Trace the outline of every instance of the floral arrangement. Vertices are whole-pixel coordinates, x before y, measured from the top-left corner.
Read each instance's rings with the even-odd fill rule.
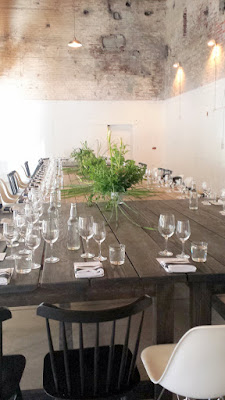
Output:
[[[88,196],[88,201],[90,205],[93,201],[103,200],[107,200],[106,207],[111,209],[116,215],[116,221],[118,218],[118,210],[120,199],[127,194],[136,197],[141,197],[151,193],[149,189],[134,187],[142,181],[145,171],[145,167],[141,167],[135,164],[135,160],[126,160],[127,147],[121,139],[119,145],[112,143],[110,130],[108,130],[107,137],[109,160],[103,156],[96,156],[93,150],[89,148],[87,142],[83,143],[82,148],[73,151],[71,155],[74,159],[77,166],[77,171],[83,184],[73,185],[64,189],[63,192],[64,197],[70,197],[82,195]],[[121,208],[121,213],[126,213]]]

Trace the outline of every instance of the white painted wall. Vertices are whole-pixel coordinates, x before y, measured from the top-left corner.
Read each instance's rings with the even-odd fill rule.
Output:
[[[33,168],[40,157],[68,157],[73,149],[80,146],[86,139],[90,145],[96,148],[98,139],[102,144],[102,152],[106,147],[106,141],[107,125],[121,126],[121,133],[124,127],[129,126],[131,133],[132,154],[135,160],[145,162],[150,166],[162,164],[164,157],[164,109],[163,102],[137,101],[21,101],[17,98],[13,100],[0,98],[1,117],[0,121],[1,143],[0,177],[6,180],[6,175],[10,170],[18,168],[26,159]],[[157,147],[156,151],[151,149]]]
[[[203,181],[207,181],[210,186],[215,190],[219,190],[225,186],[225,151],[224,147],[225,121],[225,79],[217,81],[215,93],[215,83],[210,84],[192,91],[185,93],[180,96],[166,100],[164,104],[166,121],[165,128],[165,164],[169,167],[176,173],[182,173],[186,176],[193,176],[200,186]]]

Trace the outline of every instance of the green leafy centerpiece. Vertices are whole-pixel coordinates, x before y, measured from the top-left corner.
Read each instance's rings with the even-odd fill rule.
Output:
[[[115,210],[116,220],[118,220],[118,208],[123,198],[127,195],[137,197],[141,197],[151,193],[148,189],[134,187],[142,181],[145,171],[145,167],[141,167],[135,164],[135,160],[126,160],[127,146],[120,140],[119,145],[112,143],[110,131],[108,129],[107,138],[109,158],[101,156],[96,156],[93,150],[87,146],[87,142],[84,143],[81,149],[74,150],[72,154],[73,157],[77,166],[77,171],[80,176],[81,184],[68,187],[63,190],[63,195],[66,197],[71,197],[81,195],[88,195],[88,200],[90,204],[94,201],[103,200],[107,200],[106,207],[112,209],[112,216]],[[128,207],[123,201],[122,203]],[[125,212],[121,209],[123,213]]]

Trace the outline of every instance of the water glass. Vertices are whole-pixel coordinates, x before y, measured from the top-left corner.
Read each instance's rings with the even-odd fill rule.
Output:
[[[15,224],[11,221],[7,222],[4,222],[3,225],[3,235],[7,242],[9,242],[11,246],[11,254],[5,258],[8,260],[14,260],[16,257],[16,255],[12,254],[12,248],[13,242],[14,242],[18,239],[19,233],[17,228]]]
[[[125,245],[123,244],[119,244],[117,245],[109,246],[109,259],[111,264],[114,265],[119,266],[123,264],[124,264],[125,260]]]
[[[17,273],[22,274],[26,274],[30,272],[31,272],[32,260],[32,256],[31,252],[28,254],[20,254],[16,256],[15,261],[15,269]]]
[[[28,225],[25,238],[25,243],[27,247],[31,250],[31,257],[32,269],[35,269],[40,268],[41,265],[33,262],[34,251],[38,248],[41,242],[41,239],[39,226],[36,226],[32,224],[28,224]]]
[[[207,253],[208,243],[204,242],[192,242],[191,245],[191,252],[192,260],[196,262],[206,262],[207,260]]]

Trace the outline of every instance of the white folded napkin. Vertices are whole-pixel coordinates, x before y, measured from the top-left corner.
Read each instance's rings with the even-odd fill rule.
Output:
[[[159,257],[161,258],[156,258],[156,259],[160,264],[163,263],[169,264],[169,263],[184,264],[182,263],[186,264],[189,263],[189,259],[186,259],[174,257],[164,257],[166,258]]]
[[[6,255],[6,253],[4,252],[2,253],[0,253],[0,261],[3,261]]]
[[[212,204],[208,201],[205,200],[201,202],[203,203],[201,204],[209,206]]]
[[[194,265],[180,264],[167,264],[167,266],[163,266],[166,272],[171,273],[181,273],[196,272],[196,267]]]
[[[74,269],[75,277],[78,278],[95,278],[104,276],[104,270],[100,261],[95,261],[97,262],[75,262],[74,265]]]
[[[196,271],[196,267],[192,265],[189,264],[189,260],[188,259],[176,258],[166,257],[168,258],[157,258],[157,260],[167,273],[181,273],[194,272]]]
[[[74,262],[74,266],[75,270],[79,268],[79,269],[82,268],[87,268],[98,267],[102,267],[102,263],[99,261],[91,261],[87,262]]]
[[[216,201],[210,201],[211,204],[216,206],[221,205],[224,203],[220,200]]]
[[[94,278],[103,277],[104,275],[104,269],[102,268],[99,268],[91,270],[89,269],[84,269],[76,271],[75,272],[75,277],[80,279],[81,278]]]
[[[0,269],[0,285],[6,285],[10,282],[13,272],[14,269],[12,268],[3,268],[5,269]]]

